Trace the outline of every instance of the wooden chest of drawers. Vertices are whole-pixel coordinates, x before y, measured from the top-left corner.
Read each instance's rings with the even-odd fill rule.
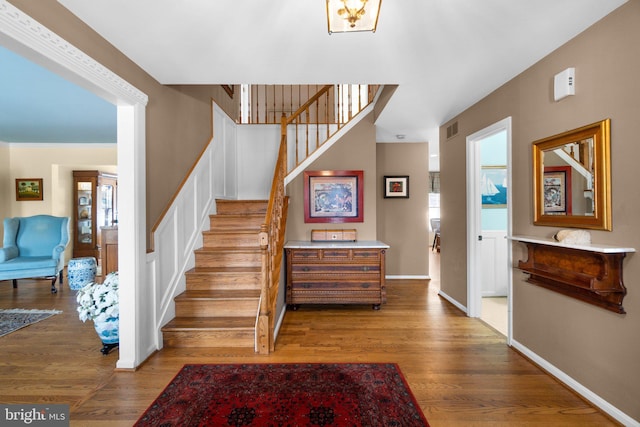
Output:
[[[299,242],[289,242],[285,245],[287,274],[286,303],[295,310],[299,304],[372,304],[374,309],[379,309],[381,304],[386,303],[385,276],[385,254],[388,246],[380,242],[351,242],[337,243]]]

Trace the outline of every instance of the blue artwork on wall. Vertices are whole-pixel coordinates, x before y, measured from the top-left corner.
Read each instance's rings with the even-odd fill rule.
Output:
[[[506,207],[507,201],[507,171],[506,166],[482,166],[481,183],[481,191],[483,208],[492,207]]]

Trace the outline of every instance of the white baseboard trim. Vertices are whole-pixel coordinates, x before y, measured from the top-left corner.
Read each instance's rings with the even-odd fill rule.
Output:
[[[467,312],[467,308],[457,301],[442,291],[440,290],[437,294],[452,304],[466,314]]]
[[[554,377],[571,389],[625,426],[630,427],[640,427],[640,422],[632,418],[599,396],[568,375],[558,368],[525,346],[514,339],[511,343],[512,347],[521,353]]]
[[[390,280],[397,279],[412,279],[429,280],[431,279],[429,275],[385,275],[385,278]]]

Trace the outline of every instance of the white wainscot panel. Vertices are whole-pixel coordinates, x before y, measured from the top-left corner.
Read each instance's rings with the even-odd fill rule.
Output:
[[[274,168],[277,158],[280,141],[280,125],[253,125],[251,126],[240,126],[237,131],[238,151],[238,199],[268,199],[271,187]]]
[[[183,190],[184,197],[180,197],[180,206],[178,210],[178,226],[179,234],[176,238],[180,248],[181,259],[177,262],[181,265],[183,259],[189,256],[191,249],[191,243],[195,238],[198,231],[196,221],[197,217],[196,215],[197,201],[195,195],[195,180],[191,178]]]
[[[225,179],[224,136],[224,113],[218,108],[214,107],[213,113],[214,133],[214,137],[210,145],[212,161],[213,185],[214,195],[217,197],[225,197]]]
[[[196,190],[197,197],[196,200],[196,212],[200,215],[197,219],[198,223],[205,221],[209,215],[211,206],[213,203],[213,194],[212,190],[213,186],[212,177],[212,155],[211,150],[207,150],[202,159],[202,166],[199,165],[195,172]]]
[[[158,272],[156,284],[161,305],[164,306],[167,298],[167,293],[169,289],[173,278],[176,274],[178,260],[176,255],[177,251],[176,231],[177,221],[176,211],[174,210],[169,217],[165,227],[159,227],[156,233],[158,245],[161,249],[158,254],[158,261],[157,270]]]
[[[224,135],[223,139],[224,143],[224,178],[225,176],[224,193],[225,197],[231,199],[236,199],[238,195],[237,159],[236,135],[237,125],[229,118],[225,116],[224,123]]]

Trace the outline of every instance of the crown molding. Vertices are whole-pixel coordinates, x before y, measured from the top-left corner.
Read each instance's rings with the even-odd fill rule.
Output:
[[[148,96],[59,36],[5,0],[0,0],[0,43],[5,42],[11,47],[41,63],[44,58],[46,66],[62,73],[65,77],[74,76],[77,84],[78,77],[90,86],[93,91],[115,103],[141,104],[146,106],[148,102]]]
[[[117,143],[97,143],[79,142],[77,143],[69,142],[9,142],[4,144],[6,144],[12,148],[19,149],[34,149],[32,148],[40,149],[44,148],[65,149],[71,149],[75,150],[82,149],[103,149],[107,148],[110,149],[117,148]],[[0,140],[0,145],[3,143]]]

